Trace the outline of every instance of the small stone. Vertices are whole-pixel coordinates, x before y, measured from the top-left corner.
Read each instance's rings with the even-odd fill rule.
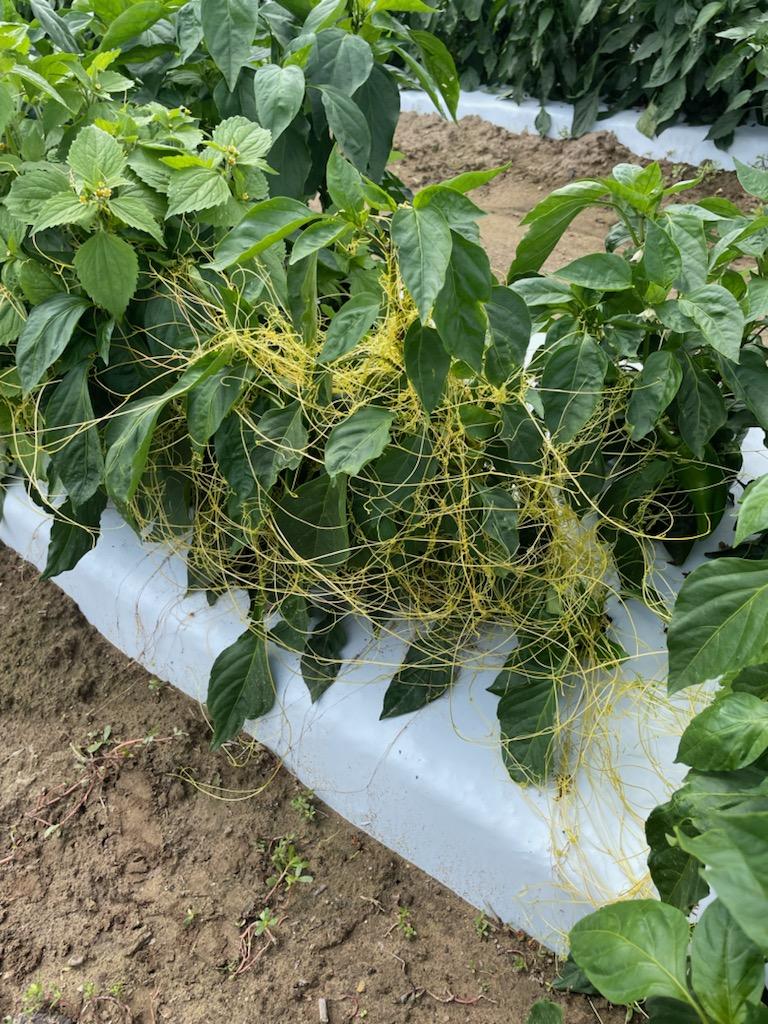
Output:
[[[82,954],[76,954],[69,958],[67,963],[70,968],[77,968],[83,965],[86,959],[86,955]]]
[[[366,984],[365,980],[360,980],[356,986],[356,990],[358,994],[363,994],[366,990]]]

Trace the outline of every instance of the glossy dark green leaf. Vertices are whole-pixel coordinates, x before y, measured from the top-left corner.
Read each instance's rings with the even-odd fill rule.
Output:
[[[632,287],[632,277],[631,268],[627,261],[617,255],[609,253],[595,253],[578,258],[555,272],[557,276],[572,284],[599,291],[621,291]]]
[[[680,252],[676,245],[664,228],[652,220],[647,220],[646,225],[646,234],[643,252],[643,267],[650,282],[659,286],[667,292],[682,273],[682,261]]]
[[[355,166],[343,156],[338,146],[334,146],[329,157],[326,170],[326,185],[331,199],[339,210],[350,213],[355,216],[361,214],[365,206],[365,196],[362,176]]]
[[[47,556],[46,565],[42,574],[42,579],[49,579],[63,572],[73,569],[80,559],[92,549],[98,539],[101,515],[106,506],[107,499],[104,491],[98,491],[87,501],[77,506],[68,498],[55,513]]]
[[[691,319],[699,329],[705,341],[713,348],[732,361],[738,362],[744,330],[745,318],[739,303],[727,289],[718,284],[708,284],[686,294],[679,299],[680,308],[683,314]]]
[[[254,622],[237,640],[218,655],[212,667],[208,685],[207,704],[213,723],[212,748],[216,749],[226,742],[234,738],[242,728],[246,720],[259,718],[271,710],[275,701],[275,687],[268,660],[266,639],[260,622]]]
[[[477,489],[476,496],[481,514],[484,533],[501,545],[509,557],[514,555],[519,545],[518,516],[518,501],[507,491],[500,487],[485,487]]]
[[[367,170],[371,151],[371,134],[365,116],[352,98],[339,90],[327,85],[321,88],[322,103],[331,133],[344,154],[354,165],[359,170],[363,172]]]
[[[502,755],[506,769],[513,780],[522,784],[544,782],[549,777],[554,755],[554,738],[557,708],[557,690],[555,681],[552,677],[537,678],[520,675],[515,677],[499,701],[497,712],[500,725]]]
[[[271,132],[273,145],[299,112],[304,102],[305,82],[302,70],[296,64],[283,67],[273,64],[265,64],[256,69],[253,82],[257,116],[260,125]]]
[[[764,986],[764,957],[760,949],[748,939],[726,908],[719,900],[715,900],[705,911],[695,927],[691,952],[691,983],[698,1002],[713,1021],[745,1021],[747,1006],[759,1004]]]
[[[254,38],[258,21],[258,6],[250,0],[206,0],[200,6],[203,34],[208,51],[224,77],[230,92],[234,89],[241,69],[251,55]]]
[[[578,181],[556,190],[527,214],[522,223],[530,227],[517,248],[516,255],[509,269],[508,282],[537,272],[554,248],[562,235],[579,212],[604,196],[608,190],[605,185],[597,181]]]
[[[341,655],[348,638],[345,620],[334,615],[326,615],[317,625],[307,640],[304,653],[301,660],[301,673],[313,703],[317,701],[336,679],[342,664]]]
[[[652,879],[663,900],[687,913],[708,893],[708,885],[701,877],[699,861],[679,847],[673,840],[676,827],[683,828],[689,834],[695,834],[695,830],[683,819],[673,801],[657,806],[646,820],[645,833],[650,850],[648,864]]]
[[[23,388],[27,393],[39,383],[46,371],[66,349],[80,319],[88,306],[87,302],[79,297],[67,294],[60,294],[50,298],[31,311],[20,334],[16,349],[16,363]]]
[[[430,206],[420,210],[403,207],[399,208],[392,219],[392,237],[398,252],[401,272],[407,288],[414,299],[422,321],[426,320],[445,281],[452,250],[452,236],[447,222],[441,213]]]
[[[332,480],[325,472],[274,502],[274,522],[281,540],[297,558],[310,562],[321,568],[331,569],[343,565],[350,555],[347,519],[347,478],[342,473]]]
[[[416,638],[409,648],[401,667],[392,679],[385,694],[380,719],[386,719],[417,711],[442,696],[452,685],[456,669],[455,660],[456,652],[453,643],[441,645],[438,638],[427,633]]]
[[[578,341],[565,343],[554,350],[548,358],[541,377],[540,390],[544,407],[544,419],[555,440],[561,443],[567,443],[575,437],[595,412],[602,399],[604,378],[608,367],[608,359],[595,341],[587,336]]]
[[[420,48],[423,61],[425,66],[441,95],[451,116],[456,117],[460,93],[459,80],[453,58],[445,44],[436,36],[431,33],[419,30],[411,30],[411,37]]]
[[[195,443],[201,445],[206,444],[219,428],[242,392],[245,382],[245,371],[243,366],[232,366],[228,365],[195,386],[187,395],[187,420],[190,436]]]
[[[394,135],[400,112],[400,92],[394,75],[378,63],[374,63],[370,76],[352,97],[356,105],[362,112],[368,125],[371,139],[371,145],[366,174],[375,182],[380,182],[390,157]]]
[[[718,387],[687,353],[683,352],[678,356],[681,360],[683,375],[677,398],[677,421],[680,435],[697,458],[703,459],[705,446],[716,432],[725,422],[727,415],[724,399]]]
[[[668,630],[669,665],[669,689],[672,694],[684,688],[768,660],[768,561],[721,558],[700,566],[686,578],[679,594]]]
[[[739,544],[752,534],[768,530],[768,475],[750,483],[742,496],[740,503],[736,534],[734,540],[735,545]]]
[[[324,457],[324,464],[329,477],[335,478],[342,474],[353,476],[357,475],[363,467],[382,454],[384,449],[389,442],[394,413],[386,408],[371,405],[362,407],[332,428],[326,443]]]
[[[500,386],[522,369],[530,340],[531,330],[531,321],[525,301],[517,294],[507,287],[495,286],[485,307],[490,333],[490,343],[485,352],[485,374],[490,383]]]
[[[652,430],[679,390],[683,377],[682,368],[674,353],[664,350],[659,350],[650,354],[634,383],[627,408],[626,420],[630,437],[636,441],[646,437]]]
[[[168,6],[158,0],[140,0],[129,6],[112,21],[100,41],[99,49],[105,51],[121,48],[126,43],[143,33],[169,14]],[[220,0],[213,0],[214,7]]]
[[[678,830],[677,839],[682,848],[696,857],[705,865],[703,872],[705,878],[741,929],[764,954],[768,947],[768,919],[764,911],[768,898],[768,846],[766,842],[767,812],[762,810],[742,813],[732,810],[717,816],[717,826],[698,836],[688,837]]]
[[[252,432],[254,446],[248,453],[253,474],[265,491],[270,491],[277,481],[279,473],[288,468],[297,468],[301,462],[308,443],[308,435],[304,423],[303,410],[300,402],[295,401],[282,408],[267,410],[258,421]]]
[[[381,302],[380,296],[366,292],[361,292],[344,303],[334,315],[326,333],[325,341],[318,358],[320,364],[326,364],[351,352],[370,331],[379,315]]]
[[[88,387],[89,363],[83,362],[71,369],[55,387],[45,410],[46,429],[46,443],[55,469],[74,505],[82,506],[94,496],[103,479],[104,463],[99,435],[95,420]]]
[[[235,263],[244,262],[257,255],[311,221],[318,219],[322,215],[312,211],[303,203],[287,197],[278,197],[255,204],[248,212],[243,219],[214,249],[214,266],[218,269],[223,269]]]
[[[506,445],[511,471],[536,476],[542,469],[543,436],[541,427],[523,403],[510,401],[501,408],[502,423],[500,436]]]
[[[482,247],[471,242],[455,232],[451,232],[452,244],[451,255],[442,288],[436,298],[433,311],[434,321],[445,347],[455,358],[460,359],[479,372],[482,367],[487,328],[487,318],[482,305],[490,298],[492,279],[488,257]]]

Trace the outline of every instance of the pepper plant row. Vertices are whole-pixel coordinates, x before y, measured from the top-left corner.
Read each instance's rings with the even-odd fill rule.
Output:
[[[397,82],[411,74],[451,109],[457,94],[450,56],[432,36],[405,28],[393,11],[419,9],[420,0],[384,0],[348,5],[77,3],[59,11],[41,0],[16,8],[6,0],[0,29],[1,245],[0,396],[4,465],[24,472],[33,498],[55,513],[46,576],[69,570],[93,545],[108,500],[142,537],[173,543],[187,555],[190,586],[216,596],[236,585],[252,599],[249,628],[213,665],[208,700],[217,746],[276,703],[271,664],[282,649],[297,657],[312,700],[321,700],[351,653],[348,626],[355,617],[402,642],[404,655],[383,699],[382,717],[407,714],[447,694],[476,642],[492,633],[513,649],[495,681],[502,757],[513,780],[566,786],[576,762],[562,719],[595,704],[627,656],[611,632],[610,601],[638,600],[668,618],[656,567],[660,549],[677,564],[714,530],[728,509],[747,430],[768,425],[768,370],[762,338],[768,310],[768,217],[718,198],[685,202],[691,182],[664,183],[659,166],[620,165],[611,175],[560,188],[535,208],[506,280],[494,276],[478,235],[481,212],[468,194],[503,169],[465,174],[412,194],[385,169],[397,111]],[[578,968],[611,999],[646,998],[654,1020],[760,1021],[756,961],[767,951],[756,901],[764,891],[762,811],[768,563],[761,557],[768,528],[766,488],[759,480],[743,495],[737,548],[693,573],[683,587],[669,629],[671,690],[721,677],[722,694],[686,731],[679,756],[693,769],[683,789],[648,821],[652,873],[665,903],[610,907],[575,929],[572,946]],[[595,204],[614,217],[605,247],[548,275],[540,270],[575,215]],[[719,899],[697,925],[689,962],[687,913],[710,877]],[[741,184],[761,202],[768,201],[768,173],[741,167]],[[726,934],[732,951],[718,967],[711,937]]]
[[[421,14],[414,19],[436,31],[455,55],[464,87],[470,90],[484,83],[508,89],[515,101],[529,95],[541,101],[539,128],[546,133],[550,124],[545,104],[552,99],[575,104],[572,132],[576,136],[599,126],[599,112],[607,108],[607,114],[643,106],[636,126],[650,137],[676,121],[711,125],[709,137],[721,146],[729,146],[735,127],[748,122],[766,123],[766,75],[768,71],[768,13],[762,0],[694,0],[680,5],[653,0],[593,0],[589,2],[546,0],[448,0],[444,10],[430,16]]]

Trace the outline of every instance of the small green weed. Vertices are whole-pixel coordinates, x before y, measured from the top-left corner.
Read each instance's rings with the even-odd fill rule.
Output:
[[[314,802],[315,796],[311,790],[305,790],[298,794],[290,801],[290,807],[306,821],[313,821],[316,817],[317,813],[317,809]]]
[[[398,907],[398,918],[396,924],[397,928],[405,939],[412,942],[417,936],[417,932],[411,920],[412,916],[411,912],[408,908],[402,907]]]
[[[473,923],[476,934],[482,940],[487,940],[492,932],[493,928],[492,924],[483,912],[480,912],[474,919]]]
[[[267,878],[267,885],[273,891],[284,885],[287,890],[297,883],[311,883],[315,877],[307,872],[310,863],[300,856],[295,845],[295,836],[287,836],[279,839],[269,858],[275,872]]]

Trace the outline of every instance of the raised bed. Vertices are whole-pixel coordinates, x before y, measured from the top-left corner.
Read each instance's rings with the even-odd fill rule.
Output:
[[[664,691],[663,629],[650,613],[637,607],[613,608],[616,636],[635,656],[623,671],[624,683],[596,694],[594,719],[599,725],[571,791],[524,789],[509,780],[500,757],[493,697],[485,692],[504,653],[469,652],[458,684],[449,696],[410,716],[380,722],[377,717],[390,669],[403,654],[395,640],[375,647],[362,626],[350,640],[339,682],[312,706],[293,656],[275,650],[278,709],[247,730],[276,753],[304,784],[351,822],[419,866],[479,908],[489,910],[553,948],[562,948],[565,934],[576,918],[609,899],[651,891],[645,868],[644,817],[680,781],[686,769],[673,763],[679,736],[694,707],[690,690],[670,702]],[[98,546],[56,581],[95,627],[120,650],[195,699],[204,701],[209,670],[216,655],[242,632],[246,605],[245,594],[233,593],[209,607],[203,594],[185,595],[186,570],[182,556],[160,545],[142,543],[112,509],[105,511]],[[50,519],[29,499],[20,480],[11,484],[6,499],[0,539],[38,567],[45,565]],[[756,429],[745,442],[745,478],[768,472],[768,454]],[[731,530],[730,520],[706,544],[711,551]],[[672,589],[681,584],[682,570],[663,570]],[[700,549],[684,567],[686,571],[704,559]]]
[[[621,144],[643,159],[659,159],[695,165],[711,162],[725,170],[734,170],[734,157],[747,164],[752,164],[768,156],[768,128],[757,126],[736,128],[732,146],[725,152],[706,138],[708,127],[681,124],[670,127],[653,139],[644,135],[635,127],[641,111],[629,109],[596,122],[595,129],[613,133]],[[539,133],[534,123],[541,108],[537,101],[529,99],[519,104],[489,90],[461,91],[457,117],[478,116],[513,133]],[[548,136],[555,138],[569,135],[573,118],[573,106],[555,101],[545,104],[551,120]],[[434,113],[434,108],[427,94],[417,90],[406,90],[401,93],[401,109],[420,113]]]

